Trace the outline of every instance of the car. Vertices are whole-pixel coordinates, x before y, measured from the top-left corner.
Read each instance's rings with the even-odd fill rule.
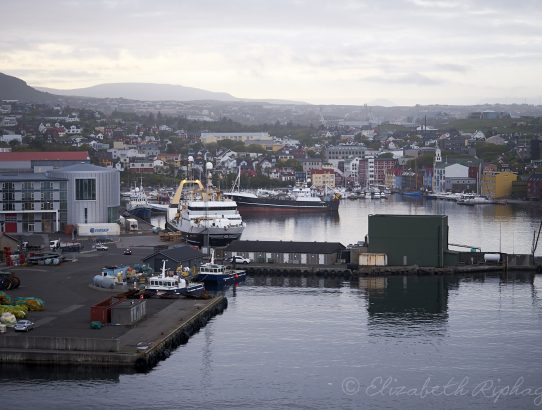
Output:
[[[132,253],[131,249],[128,248],[124,250],[123,253],[125,255],[132,255]]]
[[[113,241],[113,239],[106,237],[100,237],[96,238],[95,242],[98,244],[112,243]]]
[[[34,328],[34,324],[32,321],[28,320],[18,320],[14,326],[14,330],[17,331],[25,331],[27,332],[33,329]]]
[[[98,251],[106,251],[108,250],[108,246],[101,244],[97,244],[99,245],[96,245],[95,249]]]
[[[237,255],[230,258],[229,261],[232,263],[247,264],[251,262],[252,261],[248,258],[247,258],[240,256]]]

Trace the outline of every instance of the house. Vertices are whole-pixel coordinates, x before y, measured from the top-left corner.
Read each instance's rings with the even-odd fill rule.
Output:
[[[180,266],[192,268],[201,265],[204,255],[198,250],[189,245],[181,245],[158,251],[142,259],[144,263],[148,264],[152,268],[154,272],[161,272],[163,261],[166,260],[166,270],[175,270]]]
[[[257,263],[281,263],[311,265],[327,265],[338,263],[341,253],[346,247],[338,242],[304,242],[282,241],[232,241],[224,250],[224,257],[229,258],[233,256],[238,255],[251,259]]]

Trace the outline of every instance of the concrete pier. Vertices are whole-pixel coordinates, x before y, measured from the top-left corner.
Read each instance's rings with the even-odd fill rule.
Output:
[[[90,283],[94,275],[98,274],[103,266],[136,263],[151,252],[153,248],[132,248],[133,255],[122,255],[125,244],[111,244],[107,252],[93,251],[71,255],[74,260],[57,266],[22,266],[8,269],[21,278],[20,288],[6,292],[13,298],[30,296],[42,298],[45,303],[45,311],[28,312],[28,319],[35,323],[35,329],[27,333],[16,332],[9,328],[5,333],[0,333],[0,363],[27,363],[49,365],[84,365],[118,367],[128,369],[147,370],[164,358],[178,345],[184,343],[216,314],[220,314],[227,306],[227,299],[222,296],[204,300],[186,299],[146,299],[146,315],[133,325],[121,325],[107,324],[100,329],[91,329],[91,306],[127,289],[114,291],[95,288]]]

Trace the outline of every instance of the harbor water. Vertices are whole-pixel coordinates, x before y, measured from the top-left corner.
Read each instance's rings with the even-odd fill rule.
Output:
[[[480,248],[483,252],[503,252],[513,254],[530,254],[534,232],[538,231],[542,217],[542,208],[538,202],[529,202],[521,204],[465,206],[451,201],[416,199],[394,194],[389,199],[342,201],[338,214],[322,214],[282,215],[261,213],[243,216],[247,226],[242,235],[240,240],[278,240],[339,242],[346,246],[363,240],[368,231],[368,214],[379,214],[430,215],[443,214],[448,215],[449,235],[449,243],[463,245],[468,248],[450,246],[450,249],[468,251],[470,247]],[[166,217],[158,214],[150,221],[155,225],[164,227]],[[542,243],[536,252],[536,256],[542,256]]]
[[[257,276],[226,292],[230,304],[222,315],[215,317],[183,346],[173,351],[170,357],[146,374],[128,374],[106,369],[72,368],[50,368],[0,365],[0,395],[3,408],[80,409],[108,408],[125,409],[174,409],[185,408],[270,409],[355,408],[390,409],[525,409],[542,407],[542,275],[524,272],[504,275],[424,276],[418,277],[363,278],[355,282],[316,277]],[[367,231],[367,215],[379,213],[410,214],[444,213],[449,215],[450,242],[481,247],[488,251],[529,253],[534,230],[538,229],[541,217],[539,208],[502,205],[463,207],[453,203],[391,199],[382,204],[369,201],[344,201],[338,216],[250,216],[242,239],[311,240],[338,241],[346,245],[362,240]]]
[[[296,409],[318,408],[425,409],[535,409],[542,401],[542,277],[523,273],[505,277],[493,276],[376,278],[351,284],[322,278],[254,278],[238,288],[227,292],[229,307],[222,315],[214,318],[198,333],[147,374],[123,374],[102,370],[0,366],[0,397],[5,408],[78,409],[108,408],[127,409],[229,408]]]

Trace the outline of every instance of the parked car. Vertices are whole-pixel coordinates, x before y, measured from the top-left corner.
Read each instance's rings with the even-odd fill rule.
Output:
[[[113,239],[106,237],[100,237],[96,238],[95,242],[98,244],[110,243],[114,242]]]
[[[234,256],[229,259],[229,262],[233,263],[246,264],[250,263],[252,261],[248,258],[246,258],[236,255],[238,256]]]
[[[132,253],[131,249],[128,248],[124,250],[123,253],[125,255],[132,255]]]
[[[95,249],[98,251],[106,251],[108,250],[108,246],[102,244],[98,244]]]
[[[14,326],[14,330],[17,331],[25,331],[27,332],[33,329],[34,327],[34,323],[29,320],[18,320]]]

